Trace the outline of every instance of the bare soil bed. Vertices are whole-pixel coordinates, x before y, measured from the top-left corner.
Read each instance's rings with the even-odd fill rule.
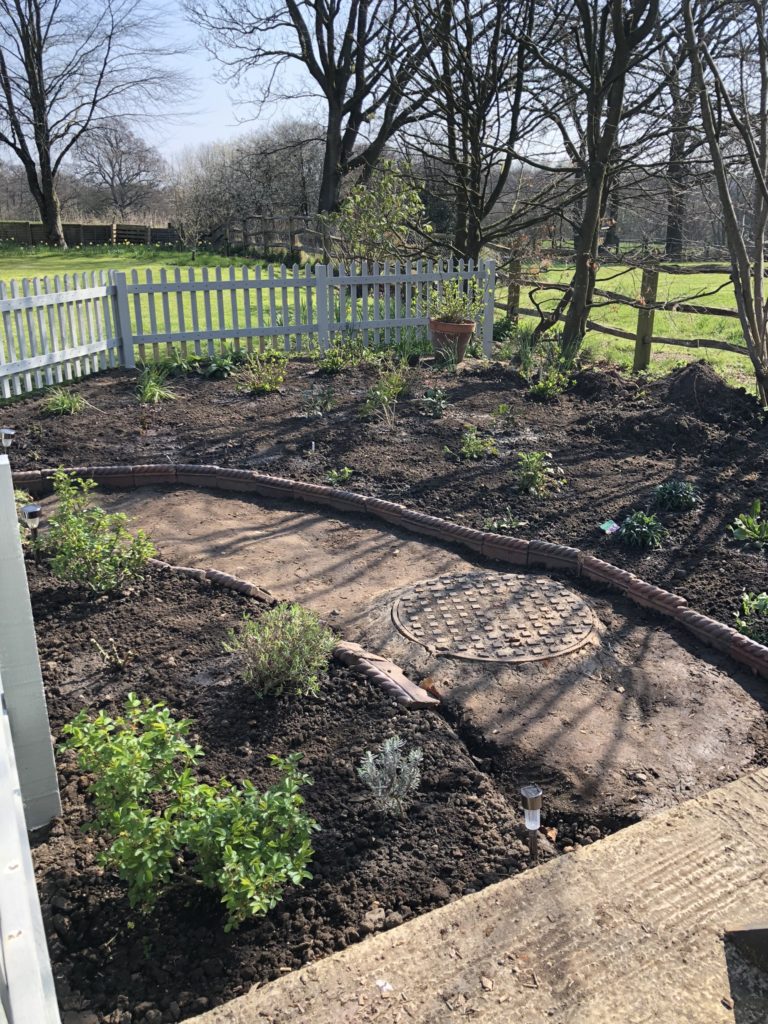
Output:
[[[130,909],[122,883],[95,861],[103,841],[80,830],[88,815],[87,786],[69,753],[58,751],[64,814],[36,844],[34,855],[61,1005],[65,1011],[89,1011],[108,1024],[150,1024],[180,1020],[225,1001],[268,979],[519,871],[528,864],[519,812],[479,767],[449,724],[439,714],[407,712],[347,669],[333,663],[317,697],[259,700],[233,676],[231,658],[222,651],[222,640],[246,610],[258,615],[259,604],[207,584],[155,570],[125,595],[96,600],[58,583],[30,564],[34,609],[53,735],[83,707],[120,711],[127,691],[167,703],[175,715],[194,718],[196,738],[207,754],[200,773],[203,778],[249,779],[259,787],[274,781],[267,754],[301,751],[314,784],[305,791],[309,810],[322,827],[314,841],[313,880],[287,891],[284,900],[267,916],[225,935],[223,913],[215,895],[183,884],[169,892],[148,916]],[[375,812],[354,770],[363,753],[395,733],[424,751],[423,780],[414,806],[403,820]],[[108,671],[91,640],[107,647],[114,636],[121,654],[133,653],[123,672]],[[578,827],[562,823],[563,835],[590,841],[604,831],[581,818]]]
[[[232,380],[210,381],[191,376],[171,382],[178,399],[147,410],[138,405],[134,373],[109,372],[74,386],[90,404],[80,416],[58,418],[45,414],[39,397],[16,402],[3,410],[3,421],[19,430],[12,454],[18,469],[61,464],[96,465],[149,462],[196,462],[250,468],[322,483],[329,470],[350,466],[355,472],[346,486],[478,527],[508,507],[528,525],[519,529],[519,535],[577,545],[631,569],[646,579],[682,593],[698,609],[730,623],[744,589],[758,591],[766,588],[766,559],[727,542],[726,527],[757,498],[768,498],[768,426],[755,401],[744,390],[730,388],[704,363],[692,364],[658,380],[630,379],[610,370],[583,370],[569,393],[546,405],[528,400],[524,383],[514,369],[498,364],[471,364],[458,376],[428,368],[414,369],[409,398],[401,402],[395,430],[361,417],[362,402],[377,373],[371,366],[349,370],[331,378],[320,375],[314,362],[291,362],[282,392],[255,398],[236,393]],[[631,509],[647,506],[654,486],[677,476],[689,479],[699,487],[703,500],[692,512],[663,515],[669,533],[662,550],[649,554],[633,552],[601,534],[597,524],[610,517],[619,520]],[[511,474],[519,451],[550,450],[568,478],[568,486],[545,500],[519,494]],[[446,446],[456,452],[465,423],[496,437],[501,457],[463,462],[445,452]],[[331,385],[335,408],[321,419],[304,414],[303,395],[312,385]],[[417,399],[432,385],[446,390],[450,404],[443,419],[425,418]],[[493,413],[502,402],[511,410],[503,425]]]

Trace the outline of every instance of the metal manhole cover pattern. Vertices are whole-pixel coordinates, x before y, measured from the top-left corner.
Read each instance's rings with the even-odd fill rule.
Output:
[[[445,575],[418,583],[395,601],[392,611],[393,621],[400,632],[408,638],[440,654],[472,660],[500,662],[525,662],[546,659],[573,651],[586,643],[595,627],[595,619],[590,608],[580,596],[547,577],[511,574],[473,573],[464,575]]]

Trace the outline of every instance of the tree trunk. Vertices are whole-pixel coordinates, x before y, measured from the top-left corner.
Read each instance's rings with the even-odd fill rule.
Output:
[[[43,222],[45,243],[50,246],[66,249],[67,245],[64,234],[61,218],[60,204],[52,175],[42,178],[40,195],[38,199],[38,205],[42,222]]]
[[[342,161],[341,118],[335,115],[333,111],[329,111],[327,125],[326,139],[322,174],[319,192],[318,210],[320,214],[337,212],[341,204]]]
[[[673,132],[670,147],[670,152],[667,170],[667,220],[665,244],[665,253],[668,258],[680,259],[683,254],[683,242],[686,207],[686,182],[687,174],[684,155],[686,139],[684,132],[674,130],[676,126],[673,125]]]
[[[599,228],[604,209],[605,166],[600,164],[590,176],[589,190],[586,196],[581,224],[580,241],[572,283],[572,299],[569,305],[562,331],[561,350],[562,358],[566,364],[571,364],[577,355],[586,331],[586,326],[593,295],[596,273],[596,256]]]

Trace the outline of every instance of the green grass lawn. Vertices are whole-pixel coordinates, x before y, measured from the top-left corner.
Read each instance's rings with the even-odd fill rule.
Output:
[[[194,260],[191,254],[166,245],[88,245],[63,251],[44,247],[25,247],[6,243],[0,244],[0,282],[115,269],[124,270],[130,276],[135,269],[141,282],[150,274],[157,281],[163,271],[172,279],[178,271],[185,281],[192,270],[195,280],[229,266],[266,267],[267,261],[200,252]],[[707,348],[691,349],[666,345],[653,345],[650,372],[657,375],[688,361],[706,359],[731,383],[753,388],[753,373],[748,357]],[[726,271],[721,274],[661,275],[658,300],[683,299],[719,308],[735,308],[735,298]],[[744,342],[737,319],[666,311],[655,313],[654,335],[684,338],[715,338],[738,344]],[[585,341],[583,352],[589,361],[614,364],[625,370],[632,368],[634,343],[591,330]],[[601,266],[597,280],[605,288],[634,298],[640,295],[641,271],[620,266]],[[604,301],[598,298],[590,319],[635,333],[637,309],[615,304],[599,305]],[[166,308],[158,300],[155,314],[159,329],[192,328],[189,296],[181,307],[172,295]],[[239,324],[245,324],[246,312],[241,292],[233,305],[229,295],[222,305],[213,300],[213,323],[229,328],[236,314]],[[544,269],[530,268],[525,273],[536,276],[544,286],[547,281],[567,284],[572,270],[561,263]],[[547,310],[555,304],[560,293],[543,288],[536,296]],[[141,299],[141,313],[146,326],[151,315],[145,296]],[[206,320],[203,296],[198,297],[198,322]],[[521,292],[521,304],[530,308],[529,286]],[[290,317],[273,318],[267,308],[267,321],[288,324]],[[506,301],[506,288],[498,287],[497,300]],[[293,287],[286,298],[288,308],[294,305]],[[254,319],[258,312],[254,302],[251,312]],[[715,295],[705,294],[719,288]]]
[[[694,348],[655,344],[652,348],[650,370],[651,374],[661,374],[682,363],[705,359],[730,382],[750,389],[754,389],[754,374],[749,357],[714,349]],[[735,309],[735,296],[727,273],[722,274],[660,275],[657,297],[659,301],[681,300],[716,308]],[[739,321],[735,318],[671,311],[658,311],[655,315],[653,334],[659,336],[685,339],[708,338],[744,345]],[[632,370],[635,343],[591,330],[586,337],[583,352],[588,361],[613,363],[626,370]],[[621,266],[602,266],[598,272],[598,282],[604,289],[620,293],[634,299],[640,297],[642,270]],[[600,304],[609,301],[597,297],[590,320],[634,333],[637,326],[638,309],[618,304]],[[542,272],[526,270],[529,277],[533,272],[545,287],[547,281],[568,284],[572,272],[570,268],[555,265]],[[553,309],[562,293],[542,288],[535,296],[544,309]],[[530,286],[521,289],[521,306],[528,308],[534,306],[529,298]],[[506,301],[506,289],[499,289],[498,301]]]

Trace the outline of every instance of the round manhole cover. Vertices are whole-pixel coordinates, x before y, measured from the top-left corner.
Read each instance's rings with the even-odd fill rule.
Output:
[[[392,610],[393,621],[400,632],[409,639],[439,653],[465,659],[500,662],[524,662],[546,659],[572,651],[586,643],[595,627],[593,612],[580,596],[547,577],[511,574],[472,573],[464,575],[446,575],[418,583],[396,600]]]

